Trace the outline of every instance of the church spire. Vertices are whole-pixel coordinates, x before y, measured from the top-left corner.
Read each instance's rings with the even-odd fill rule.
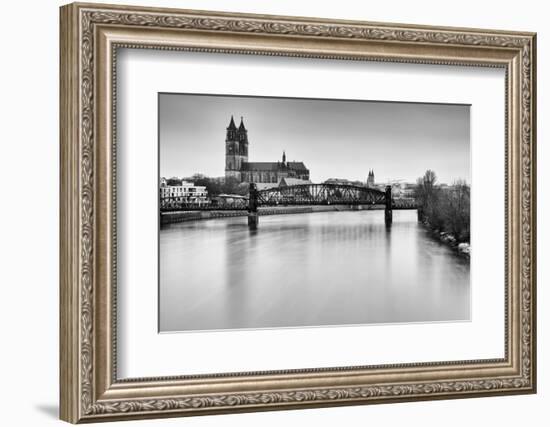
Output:
[[[237,131],[237,137],[239,141],[243,143],[241,150],[244,154],[245,150],[247,153],[247,149],[245,147],[248,143],[247,130],[244,124],[243,116],[241,116],[241,119],[239,127]]]
[[[286,154],[284,150],[283,149],[282,162],[284,165],[286,162]]]
[[[244,125],[243,116],[241,116],[241,120],[240,122],[239,129],[237,130],[241,131],[239,132],[246,131],[246,129]]]
[[[234,120],[233,116],[232,114],[231,119],[229,125],[227,128],[226,139],[226,141],[235,141],[236,139],[237,129]]]

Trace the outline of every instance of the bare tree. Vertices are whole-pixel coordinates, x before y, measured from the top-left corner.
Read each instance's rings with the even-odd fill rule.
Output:
[[[449,233],[458,241],[469,241],[470,235],[470,186],[463,180],[457,180],[447,189],[442,189],[437,184],[437,177],[434,171],[428,169],[424,175],[417,179],[417,183],[415,191],[415,196],[420,214],[420,218],[429,225],[432,229]]]
[[[444,218],[447,231],[453,234],[456,239],[460,241],[469,241],[470,229],[470,188],[464,180],[458,180],[453,183],[447,195],[443,213]]]
[[[427,170],[424,175],[423,180],[424,186],[428,189],[433,189],[436,184],[437,180],[437,178],[436,173],[432,170]]]
[[[432,170],[427,170],[423,176],[417,179],[417,184],[415,193],[415,197],[420,210],[421,216],[423,220],[428,219],[434,228],[441,228],[441,222],[436,214],[439,207],[438,192],[436,186],[437,178],[436,173]]]

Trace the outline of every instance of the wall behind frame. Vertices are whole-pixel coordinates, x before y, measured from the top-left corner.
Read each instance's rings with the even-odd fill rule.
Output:
[[[0,187],[2,206],[0,210],[0,314],[3,348],[0,354],[1,401],[5,402],[2,420],[5,425],[49,426],[62,424],[57,419],[58,385],[58,190],[59,183],[58,133],[58,8],[63,2],[54,0],[3,3],[2,44],[2,63],[0,83],[1,126],[0,132]],[[123,426],[253,426],[306,425],[331,426],[336,424],[355,425],[397,425],[402,422],[415,426],[456,426],[489,424],[503,426],[526,425],[541,426],[550,401],[550,377],[549,373],[550,337],[544,335],[550,327],[550,293],[543,284],[550,282],[550,268],[543,262],[550,250],[550,225],[550,197],[545,189],[550,185],[550,171],[543,166],[550,163],[550,149],[542,142],[550,137],[548,127],[539,119],[538,136],[538,181],[539,303],[538,326],[539,394],[535,395],[291,411],[271,412],[156,421],[125,422]],[[273,0],[260,2],[251,0],[109,1],[114,3],[258,13],[322,17],[330,18],[534,31],[538,31],[538,117],[550,116],[550,100],[545,75],[550,75],[550,31],[543,17],[547,15],[544,3],[533,0],[480,2],[472,0],[452,3],[398,0],[383,2],[359,2],[352,0],[333,2],[315,2],[304,0]]]

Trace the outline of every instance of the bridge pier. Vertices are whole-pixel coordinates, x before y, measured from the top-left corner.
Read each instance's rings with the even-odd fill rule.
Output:
[[[254,229],[255,229],[258,227],[259,221],[259,216],[257,212],[255,213],[250,213],[252,212],[248,213],[248,224],[249,228]]]
[[[393,218],[393,214],[392,210],[385,209],[385,225],[387,226],[391,226],[392,224]]]
[[[248,218],[248,225],[250,229],[256,229],[259,223],[258,206],[258,198],[257,189],[255,183],[249,183],[249,195]]]
[[[385,223],[386,227],[390,227],[392,224],[393,219],[392,204],[392,197],[391,186],[387,185],[389,186],[386,186],[385,195]]]

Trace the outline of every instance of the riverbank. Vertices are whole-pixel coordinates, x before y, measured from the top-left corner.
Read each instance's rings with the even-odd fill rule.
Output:
[[[469,260],[470,259],[471,247],[469,242],[458,242],[456,238],[450,233],[444,232],[437,229],[433,229],[427,221],[421,221],[421,223],[428,231],[433,238],[445,244],[454,250],[458,256],[462,257]]]
[[[288,206],[268,207],[258,208],[258,212],[259,216],[289,214],[297,214],[321,212],[343,211],[362,210],[377,210],[384,209],[384,205],[355,205],[351,206],[333,205],[322,205],[320,206]],[[212,211],[192,211],[170,212],[162,212],[160,217],[161,225],[190,221],[245,216],[249,215],[246,210],[222,211],[210,210]]]

